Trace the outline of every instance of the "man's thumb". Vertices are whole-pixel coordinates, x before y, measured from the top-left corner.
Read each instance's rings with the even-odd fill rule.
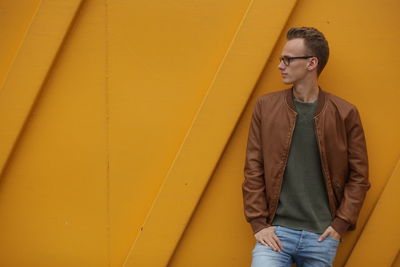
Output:
[[[319,237],[318,241],[320,242],[324,240],[328,234],[326,231]]]

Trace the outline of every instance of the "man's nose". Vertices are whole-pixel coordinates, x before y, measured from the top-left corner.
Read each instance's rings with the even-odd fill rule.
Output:
[[[279,70],[283,70],[287,67],[286,66],[283,62],[282,60],[281,60],[278,65],[279,66],[277,66]]]

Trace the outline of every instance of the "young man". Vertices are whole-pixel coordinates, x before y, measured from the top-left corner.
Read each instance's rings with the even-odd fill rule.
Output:
[[[324,35],[315,28],[303,27],[289,29],[278,67],[284,83],[294,85],[288,89],[262,95],[257,97],[249,131],[244,172],[245,179],[242,186],[245,218],[251,225],[256,241],[252,254],[252,267],[262,267],[289,266],[295,262],[298,267],[307,266],[331,266],[336,254],[336,249],[343,234],[348,230],[353,230],[366,193],[370,186],[368,178],[368,161],[364,133],[357,108],[348,102],[321,89],[318,85],[318,77],[327,62],[329,54],[329,47]]]

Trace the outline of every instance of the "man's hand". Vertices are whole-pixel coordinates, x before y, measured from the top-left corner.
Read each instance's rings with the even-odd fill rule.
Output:
[[[327,236],[330,236],[335,239],[340,240],[340,236],[339,233],[338,233],[330,226],[328,226],[328,227],[324,232],[319,238],[318,240],[319,242],[324,240]]]
[[[261,230],[254,235],[257,241],[258,241],[264,245],[267,246],[269,246],[272,250],[276,251],[280,251],[284,248],[283,247],[281,242],[274,232],[275,228],[274,226],[270,226]]]

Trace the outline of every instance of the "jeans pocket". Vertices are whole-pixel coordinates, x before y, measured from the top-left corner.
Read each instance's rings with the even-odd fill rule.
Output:
[[[328,236],[325,238],[333,241],[334,241],[338,243],[341,241],[330,236]]]

